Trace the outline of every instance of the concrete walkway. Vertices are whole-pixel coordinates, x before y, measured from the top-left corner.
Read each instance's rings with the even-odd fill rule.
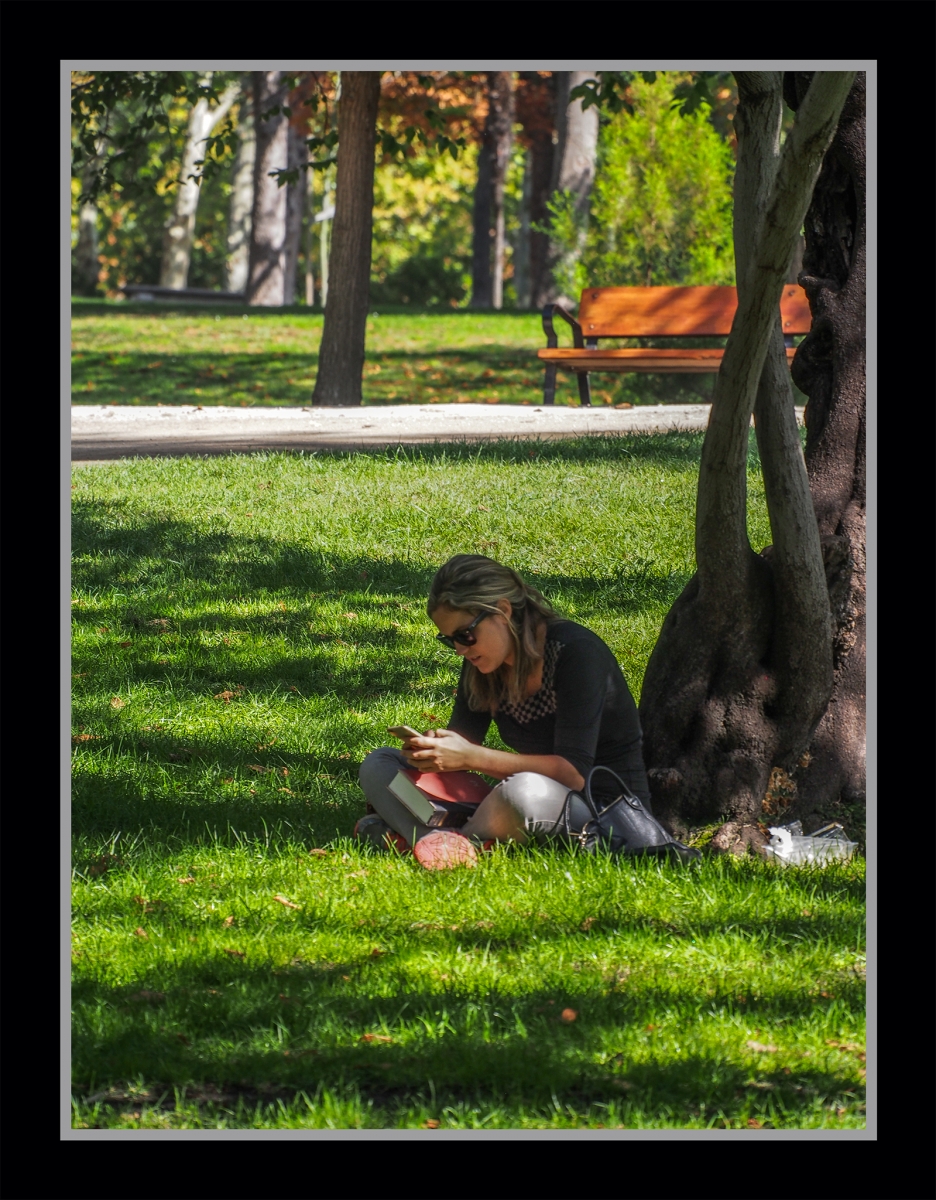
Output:
[[[709,404],[643,406],[628,409],[469,404],[438,404],[342,408],[145,406],[100,406],[78,405],[72,406],[72,462],[90,463],[136,456],[211,455],[269,450],[358,450],[448,442],[473,442],[520,438],[534,440],[628,433],[653,433],[671,430],[701,430],[707,427]],[[802,409],[797,409],[798,420],[802,423]]]

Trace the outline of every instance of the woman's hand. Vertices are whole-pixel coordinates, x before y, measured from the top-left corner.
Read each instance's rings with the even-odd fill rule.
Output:
[[[480,748],[468,741],[460,735],[447,729],[430,731],[422,737],[409,739],[401,750],[411,767],[421,771],[438,772],[468,770],[472,768],[474,755]]]

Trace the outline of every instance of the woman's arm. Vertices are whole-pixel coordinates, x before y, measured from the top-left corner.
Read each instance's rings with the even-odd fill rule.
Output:
[[[584,787],[584,777],[568,760],[556,755],[526,755],[502,751],[474,744],[455,732],[448,730],[436,730],[433,735],[410,740],[404,749],[407,759],[412,767],[422,771],[446,771],[471,770],[499,779],[522,772],[534,772],[555,780],[570,789],[579,790]]]

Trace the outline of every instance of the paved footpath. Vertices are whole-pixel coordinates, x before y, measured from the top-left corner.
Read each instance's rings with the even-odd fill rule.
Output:
[[[138,456],[210,455],[270,450],[336,451],[369,449],[449,442],[475,442],[502,439],[553,439],[624,433],[653,433],[671,430],[703,430],[708,423],[709,404],[642,406],[633,408],[460,404],[371,406],[348,408],[141,406],[102,406],[76,405],[72,407],[72,461],[81,464]]]

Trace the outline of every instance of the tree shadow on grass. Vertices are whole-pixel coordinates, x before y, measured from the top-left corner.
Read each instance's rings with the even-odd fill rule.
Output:
[[[810,1061],[790,1045],[773,1052],[752,1050],[741,1027],[729,1052],[673,1053],[659,1014],[673,1008],[684,1025],[687,1011],[709,1011],[718,1001],[702,1003],[693,991],[646,988],[632,994],[534,987],[519,994],[480,993],[455,987],[430,992],[400,986],[391,997],[365,993],[369,957],[293,968],[254,967],[220,957],[202,966],[167,967],[147,974],[147,989],[78,982],[72,997],[78,1017],[73,1037],[75,1092],[80,1098],[142,1077],[151,1093],[185,1086],[209,1104],[241,1095],[290,1094],[323,1086],[340,1095],[367,1097],[385,1111],[418,1102],[430,1080],[439,1106],[472,1097],[488,1109],[506,1103],[546,1109],[557,1102],[577,1108],[627,1099],[646,1111],[655,1107],[690,1120],[700,1108],[737,1114],[769,1094],[773,1102],[790,1111],[861,1089],[856,1060],[848,1052],[829,1052],[825,1062]],[[746,1015],[768,1024],[810,1019],[816,1004],[804,991],[791,989],[778,992]],[[277,1049],[257,1049],[255,1039],[265,1030],[277,1030]],[[577,1019],[566,1024],[559,1014],[571,1007]]]

